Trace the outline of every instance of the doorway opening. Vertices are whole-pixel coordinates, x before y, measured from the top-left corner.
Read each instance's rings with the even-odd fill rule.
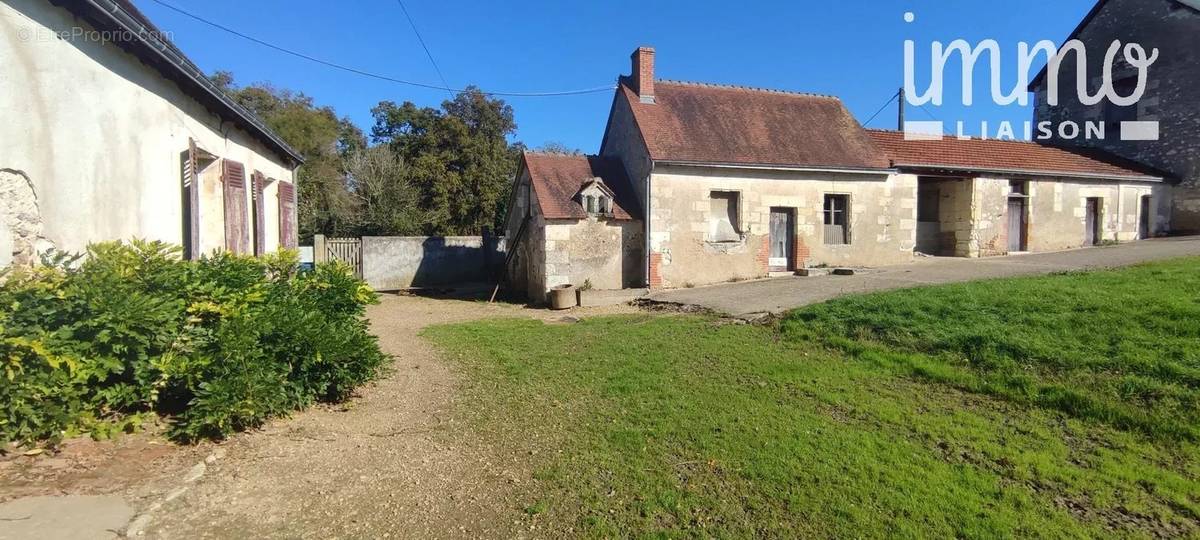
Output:
[[[1140,197],[1139,212],[1139,216],[1138,239],[1146,239],[1152,237],[1151,210],[1152,208],[1150,195],[1144,195]]]
[[[1028,182],[1014,179],[1010,184],[1010,192],[1007,207],[1008,222],[1007,233],[1007,249],[1010,253],[1027,251],[1028,229],[1027,225],[1028,193]]]
[[[771,207],[770,214],[769,243],[770,247],[768,266],[768,272],[782,272],[793,271],[797,269],[795,257],[795,209]]]
[[[1095,197],[1088,197],[1086,201],[1085,234],[1085,245],[1092,246],[1099,245],[1102,240],[1102,221],[1101,217],[1102,213],[1102,199]]]
[[[960,178],[944,178],[923,176],[918,178],[916,253],[937,256],[959,256],[967,254],[956,252],[958,248],[958,233],[964,230],[964,220],[969,218],[970,183]],[[968,211],[963,211],[964,201]]]

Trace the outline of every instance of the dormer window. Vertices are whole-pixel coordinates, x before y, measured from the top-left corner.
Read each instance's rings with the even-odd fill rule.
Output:
[[[613,213],[613,194],[607,187],[600,178],[594,178],[585,182],[578,195],[577,199],[585,211],[591,216],[611,216]]]

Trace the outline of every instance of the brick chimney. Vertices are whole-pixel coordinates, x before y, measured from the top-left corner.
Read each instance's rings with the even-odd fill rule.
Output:
[[[632,55],[632,75],[633,89],[638,95],[642,103],[654,103],[654,64],[655,52],[654,48],[642,46],[635,50]]]

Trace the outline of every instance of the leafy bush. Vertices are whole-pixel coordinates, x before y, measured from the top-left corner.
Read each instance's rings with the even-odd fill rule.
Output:
[[[51,256],[38,268],[12,271],[0,285],[0,442],[56,440],[67,434],[87,431],[99,436],[137,421],[145,414],[158,413],[171,419],[171,435],[181,441],[223,436],[318,402],[347,399],[354,388],[375,377],[386,360],[362,317],[366,305],[378,301],[374,293],[339,263],[323,264],[311,272],[299,273],[293,252],[254,258],[223,253],[196,261],[182,261],[177,247],[158,242],[93,244],[85,257]]]

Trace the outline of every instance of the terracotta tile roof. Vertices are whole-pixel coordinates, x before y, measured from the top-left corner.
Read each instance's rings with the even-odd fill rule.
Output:
[[[886,153],[894,166],[899,168],[912,167],[989,172],[1018,172],[1041,176],[1082,176],[1091,177],[1160,179],[1163,175],[1151,169],[1100,151],[1058,147],[1023,141],[965,139],[949,136],[939,140],[905,140],[903,132],[897,131],[868,129],[867,133]]]
[[[879,169],[889,167],[885,157],[836,97],[748,88],[667,81],[655,81],[655,103],[642,103],[632,87],[628,77],[621,77],[619,91],[630,104],[652,159],[662,161],[857,169]]]
[[[585,183],[593,178],[599,177],[614,194],[613,209],[613,220],[635,220],[638,206],[623,166],[618,159],[605,157],[548,153],[524,152],[523,157],[524,168],[529,172],[535,196],[545,218],[550,219],[582,219],[588,217],[585,209],[574,198]]]

